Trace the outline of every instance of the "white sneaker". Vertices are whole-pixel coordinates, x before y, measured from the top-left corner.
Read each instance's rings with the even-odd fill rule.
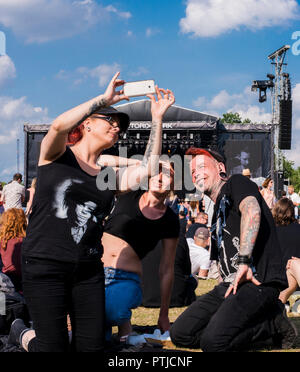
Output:
[[[145,339],[144,335],[129,335],[127,338],[126,343],[130,345],[136,345],[140,344],[147,343],[146,339]]]
[[[155,340],[160,341],[171,341],[169,331],[167,331],[162,334],[161,335],[161,331],[159,329],[155,329],[153,333],[154,334],[144,334],[145,339]]]

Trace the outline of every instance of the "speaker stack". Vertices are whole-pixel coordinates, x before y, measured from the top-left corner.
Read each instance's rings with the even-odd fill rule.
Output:
[[[292,123],[292,100],[280,100],[279,103],[280,112],[279,121],[279,148],[283,150],[289,150],[291,149],[291,145]]]
[[[275,181],[274,188],[275,194],[278,200],[279,199],[282,197],[282,191],[284,191],[284,172],[280,171],[275,171],[274,174],[274,183]]]

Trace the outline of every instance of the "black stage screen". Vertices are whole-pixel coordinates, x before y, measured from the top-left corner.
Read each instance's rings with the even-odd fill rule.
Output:
[[[227,174],[230,176],[234,174],[241,174],[244,168],[249,168],[253,178],[262,177],[262,141],[258,140],[229,140],[225,142],[224,150],[224,154],[226,158]]]

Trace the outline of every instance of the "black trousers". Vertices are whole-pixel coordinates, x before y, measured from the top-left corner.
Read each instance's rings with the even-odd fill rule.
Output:
[[[270,286],[256,286],[250,282],[241,285],[238,289],[236,295],[230,294],[225,300],[224,296],[228,288],[228,283],[221,283],[208,293],[200,297],[194,302],[183,312],[171,327],[170,334],[172,342],[177,346],[192,348],[200,348],[204,351],[209,352],[224,351],[235,351],[244,350],[250,347],[255,342],[260,342],[268,339],[274,335],[275,331],[272,320],[278,308],[278,302],[279,290]]]
[[[24,258],[22,267],[23,273],[23,285],[24,295],[37,337],[29,342],[29,352],[60,352],[75,351],[80,352],[87,351],[94,352],[103,351],[105,336],[105,306],[104,277],[103,266],[100,260],[92,262],[75,264],[39,259]],[[67,314],[70,315],[72,327],[72,343],[70,348],[67,325]]]

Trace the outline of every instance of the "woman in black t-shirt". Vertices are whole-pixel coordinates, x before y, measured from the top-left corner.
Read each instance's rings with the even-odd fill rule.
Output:
[[[96,162],[102,151],[113,146],[116,142],[120,132],[125,132],[129,125],[129,116],[109,106],[129,97],[116,89],[124,84],[117,73],[110,82],[105,93],[64,113],[54,120],[47,134],[42,141],[38,166],[38,179],[27,234],[23,247],[23,285],[25,297],[34,326],[34,330],[28,330],[19,318],[12,325],[8,342],[22,345],[26,351],[69,351],[69,343],[66,314],[70,315],[72,331],[72,351],[101,351],[104,347],[104,275],[101,259],[102,251],[101,239],[104,219],[110,212],[116,192],[126,191],[137,184],[136,180],[148,178],[154,165],[151,156],[160,154],[161,148],[162,117],[175,100],[171,91],[156,88],[157,100],[154,95],[148,95],[151,100],[152,126],[149,141],[143,162],[139,167],[127,167],[116,177],[119,168],[100,168]],[[111,181],[111,176],[115,176],[115,182],[111,184],[106,180]],[[71,148],[67,147],[68,142],[73,144]]]
[[[105,270],[107,339],[109,339],[112,326],[119,326],[119,339],[130,343],[134,340],[131,335],[131,309],[138,307],[142,301],[141,279],[142,273],[142,259],[162,240],[162,251],[159,270],[161,303],[158,321],[158,326],[162,332],[168,331],[170,327],[168,313],[174,276],[174,264],[177,242],[179,235],[179,220],[177,214],[169,207],[163,204],[174,183],[174,172],[169,163],[161,163],[159,174],[149,179],[149,191],[139,190],[120,196],[113,212],[110,216],[105,226],[102,242],[104,249],[103,261]]]

